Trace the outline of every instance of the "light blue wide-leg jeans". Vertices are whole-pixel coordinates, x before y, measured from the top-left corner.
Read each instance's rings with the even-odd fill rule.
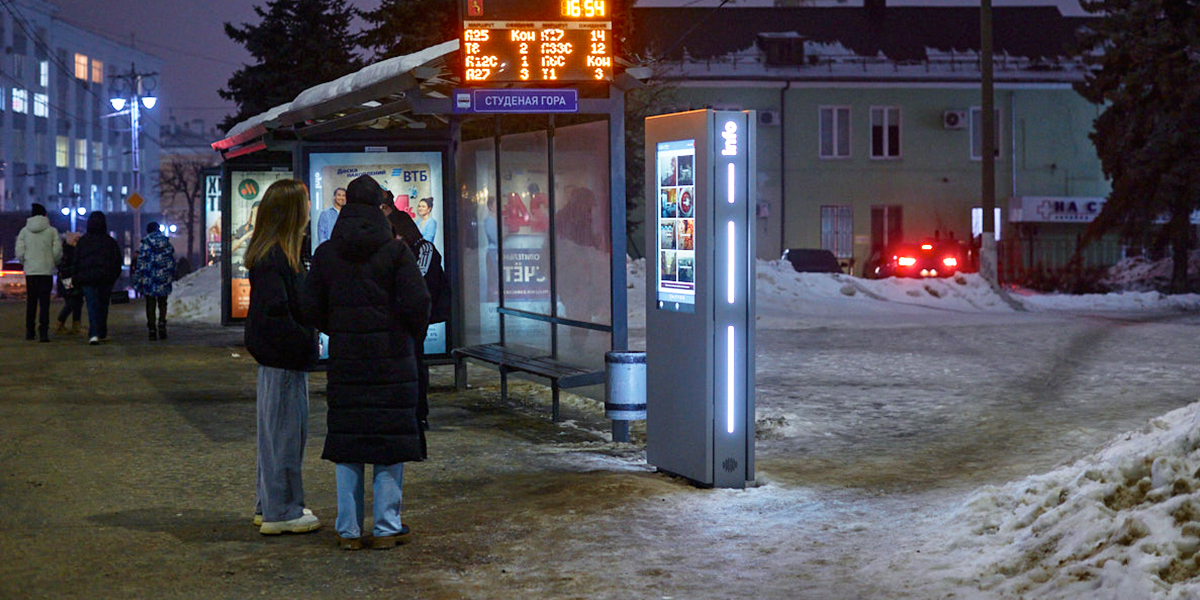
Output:
[[[401,518],[403,463],[396,463],[392,465],[373,465],[373,509],[374,519],[373,536],[378,538],[398,535],[401,530]],[[337,489],[338,513],[335,526],[339,536],[346,539],[360,538],[364,520],[364,463],[337,463],[335,470]]]
[[[305,449],[309,411],[308,384],[308,373],[259,365],[257,381],[257,486],[258,506],[265,522],[287,521],[302,516],[305,504],[301,473]]]

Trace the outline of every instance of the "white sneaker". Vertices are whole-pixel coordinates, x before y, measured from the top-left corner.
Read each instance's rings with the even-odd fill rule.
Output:
[[[254,514],[252,522],[255,527],[260,527],[263,523],[263,514],[259,513]],[[305,507],[303,510],[303,515],[312,515],[313,513],[309,508]]]
[[[98,336],[92,336],[89,340],[89,345],[99,345],[100,341]]]
[[[319,528],[321,524],[319,519],[315,515],[309,514],[305,514],[298,518],[286,521],[272,522],[264,522],[260,528],[260,533],[264,535],[276,535],[284,533],[304,533],[313,531]]]

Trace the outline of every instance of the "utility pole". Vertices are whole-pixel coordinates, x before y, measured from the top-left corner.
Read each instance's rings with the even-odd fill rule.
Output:
[[[992,0],[981,0],[980,22],[981,26],[982,116],[982,225],[980,255],[980,273],[983,278],[994,286],[998,283],[997,272],[997,255],[995,235],[995,156],[996,152],[994,102]]]
[[[132,62],[129,73],[113,75],[112,79],[122,83],[114,86],[114,96],[109,100],[115,111],[122,111],[128,104],[130,113],[131,125],[132,179],[131,193],[126,201],[141,190],[140,169],[140,108],[153,109],[158,99],[151,93],[155,86],[154,78],[159,73],[147,72],[138,72],[135,66]],[[140,212],[141,202],[130,204],[134,211],[134,239],[141,235]]]

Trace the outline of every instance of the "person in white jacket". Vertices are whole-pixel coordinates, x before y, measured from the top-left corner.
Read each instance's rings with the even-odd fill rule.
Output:
[[[58,230],[50,226],[45,207],[40,203],[34,203],[26,225],[18,234],[15,246],[15,257],[22,263],[26,279],[27,295],[26,326],[26,340],[35,340],[35,320],[37,323],[37,333],[41,342],[49,342],[49,309],[51,292],[53,288],[53,273],[62,256],[62,245]]]

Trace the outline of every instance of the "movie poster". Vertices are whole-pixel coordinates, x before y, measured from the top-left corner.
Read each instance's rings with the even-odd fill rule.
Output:
[[[345,200],[345,190],[351,181],[363,175],[370,175],[387,191],[392,192],[394,208],[412,216],[424,238],[432,242],[441,255],[445,269],[445,234],[443,224],[443,205],[442,154],[438,152],[335,152],[309,154],[309,184],[311,199],[311,216],[310,231],[314,251],[330,238]],[[424,348],[425,355],[444,354],[448,351],[446,323],[440,323],[429,326]],[[321,358],[327,358],[327,336],[321,335]]]
[[[695,186],[694,168],[695,154],[694,139],[659,143],[656,151],[658,239],[657,252],[659,262],[657,288],[658,309],[692,313],[695,309]]]
[[[231,317],[235,319],[245,319],[248,312],[250,288],[247,270],[244,265],[244,257],[253,234],[254,224],[258,206],[267,188],[277,180],[292,178],[291,170],[273,170],[271,171],[231,171],[230,233],[230,244],[231,284],[230,297]]]

